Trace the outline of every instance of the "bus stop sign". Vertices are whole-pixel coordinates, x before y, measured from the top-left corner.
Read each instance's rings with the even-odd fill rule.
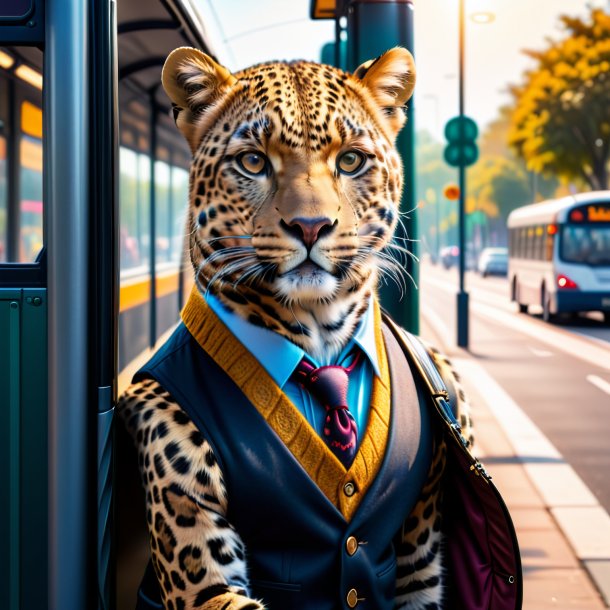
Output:
[[[448,143],[444,151],[444,159],[450,166],[457,167],[467,167],[475,163],[478,159],[479,153],[476,141],[478,134],[478,128],[476,122],[471,118],[464,116],[458,116],[448,121],[445,127],[445,136]]]

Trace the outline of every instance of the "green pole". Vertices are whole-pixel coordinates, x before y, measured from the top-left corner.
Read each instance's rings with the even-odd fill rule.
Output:
[[[365,61],[375,58],[394,46],[403,46],[413,53],[413,0],[353,0],[347,8],[347,69],[352,71]],[[414,256],[418,256],[418,221],[415,202],[414,137],[414,120],[413,99],[410,100],[407,113],[408,121],[398,137],[397,146],[402,159],[404,171],[404,187],[401,205],[403,226],[398,227],[396,236],[400,245],[405,245]],[[406,262],[406,270],[413,280],[407,278],[405,295],[401,295],[401,289],[392,283],[381,286],[380,295],[382,304],[398,324],[415,334],[419,334],[419,298],[416,286],[419,282],[419,269],[412,257],[408,256]],[[403,242],[401,238],[410,240]]]
[[[457,345],[467,349],[469,345],[469,296],[465,288],[464,279],[466,250],[465,227],[466,217],[465,212],[466,190],[466,165],[462,162],[459,166],[459,188],[460,192],[459,201],[459,289],[457,296]],[[459,9],[459,116],[461,120],[464,116],[464,58],[465,46],[464,29],[465,25],[464,16],[464,0],[460,0]]]
[[[336,43],[330,42],[324,45],[321,50],[321,63],[330,65],[334,65]]]

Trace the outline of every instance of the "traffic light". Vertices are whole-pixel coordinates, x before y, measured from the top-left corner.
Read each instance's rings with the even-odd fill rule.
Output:
[[[467,167],[475,163],[478,159],[479,153],[476,141],[478,134],[478,127],[474,120],[465,116],[458,116],[448,121],[445,127],[445,136],[448,143],[444,151],[444,159],[450,166],[457,167]]]
[[[443,190],[443,194],[446,199],[450,201],[455,201],[459,199],[460,195],[460,187],[456,184],[447,184]]]

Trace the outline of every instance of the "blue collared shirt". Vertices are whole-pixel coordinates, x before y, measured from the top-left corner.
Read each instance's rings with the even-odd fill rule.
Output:
[[[348,397],[348,405],[358,427],[358,443],[362,439],[368,419],[373,379],[374,375],[380,376],[379,365],[375,339],[373,307],[372,299],[360,322],[352,339],[335,359],[319,362],[289,340],[270,330],[254,325],[232,312],[228,311],[216,297],[208,293],[205,298],[212,310],[249,352],[253,354],[271,377],[303,415],[318,434],[322,434],[325,410],[302,386],[290,379],[296,367],[305,355],[315,367],[331,365],[350,365],[350,353],[356,346],[360,348],[365,356],[357,364],[349,376]]]

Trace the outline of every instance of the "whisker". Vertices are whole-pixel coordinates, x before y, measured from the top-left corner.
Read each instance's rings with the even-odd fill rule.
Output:
[[[252,235],[229,235],[225,236],[221,236],[208,239],[206,241],[210,244],[214,243],[218,241],[229,239],[252,239]]]

